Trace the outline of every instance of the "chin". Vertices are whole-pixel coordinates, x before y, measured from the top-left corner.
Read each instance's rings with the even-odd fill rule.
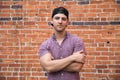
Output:
[[[62,32],[64,32],[60,30],[56,31],[60,33]]]
[[[55,30],[58,32],[64,32],[64,30]]]
[[[65,29],[55,29],[56,31],[60,33],[65,31]]]

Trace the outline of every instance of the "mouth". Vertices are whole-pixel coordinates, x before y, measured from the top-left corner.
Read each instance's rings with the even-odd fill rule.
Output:
[[[63,27],[63,25],[56,25],[59,27]]]

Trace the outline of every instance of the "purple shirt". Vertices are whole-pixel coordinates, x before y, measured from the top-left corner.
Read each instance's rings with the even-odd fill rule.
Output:
[[[82,50],[85,51],[85,47],[83,41],[79,38],[78,37],[67,32],[66,36],[61,45],[60,46],[56,40],[55,35],[52,35],[48,40],[43,43],[42,44],[40,48],[40,56],[42,56],[47,53],[50,52],[51,52],[51,53],[54,58],[55,59],[59,59],[67,57],[71,55],[75,52]],[[48,73],[48,80],[80,80],[80,77],[79,72],[72,72],[62,71],[63,70],[56,72]]]

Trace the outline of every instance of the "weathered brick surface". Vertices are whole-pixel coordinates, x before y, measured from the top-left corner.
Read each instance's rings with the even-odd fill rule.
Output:
[[[0,80],[47,80],[45,72],[42,69],[39,62],[39,55],[38,53],[40,44],[49,37],[53,32],[49,23],[51,20],[51,13],[54,8],[58,6],[63,6],[67,8],[70,12],[70,23],[68,29],[69,32],[77,35],[83,39],[85,43],[88,56],[87,57],[86,63],[81,71],[81,80],[120,80],[120,1],[118,0],[0,0]]]

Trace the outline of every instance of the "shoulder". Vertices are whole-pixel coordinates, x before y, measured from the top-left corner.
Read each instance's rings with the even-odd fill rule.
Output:
[[[48,39],[42,42],[43,43],[39,46],[42,48],[43,47],[48,47],[46,46],[50,45],[51,41],[51,38]]]
[[[76,41],[79,42],[77,41],[83,42],[83,39],[78,36],[74,34],[69,34],[71,41],[72,39],[75,43]]]
[[[50,39],[49,39],[45,41],[40,45],[39,52],[40,56],[42,56],[46,54],[47,53],[49,53],[50,41]]]

